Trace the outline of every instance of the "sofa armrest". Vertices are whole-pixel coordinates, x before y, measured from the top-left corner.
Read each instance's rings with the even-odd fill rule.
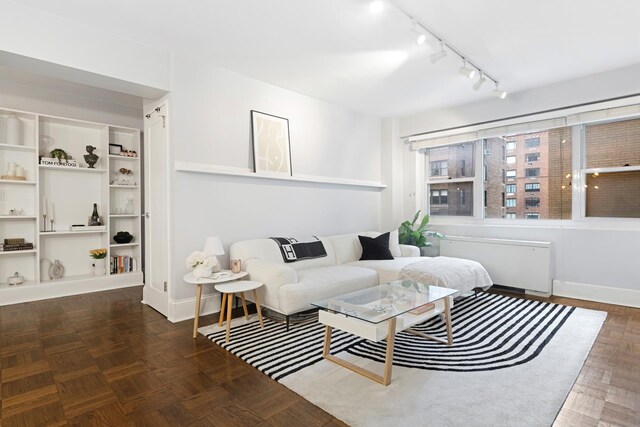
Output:
[[[400,244],[401,257],[419,257],[420,255],[420,249],[416,246]]]
[[[286,265],[255,258],[244,261],[244,270],[248,273],[251,280],[262,282],[267,286],[279,286],[290,283],[297,283],[298,279],[296,271]]]

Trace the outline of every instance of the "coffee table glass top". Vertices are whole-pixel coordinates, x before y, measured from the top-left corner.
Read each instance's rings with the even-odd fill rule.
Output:
[[[321,309],[360,319],[372,323],[379,323],[408,312],[422,306],[457,294],[458,290],[422,284],[409,280],[400,280],[337,296],[313,303],[312,305]]]

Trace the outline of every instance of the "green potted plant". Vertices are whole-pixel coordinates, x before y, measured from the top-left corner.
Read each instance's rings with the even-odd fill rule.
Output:
[[[424,215],[424,216],[418,225],[416,225],[421,212],[420,209],[415,215],[412,221],[404,221],[399,228],[399,243],[408,245],[417,246],[421,251],[421,255],[426,256],[437,256],[438,249],[433,244],[427,240],[427,237],[443,238],[446,236],[441,233],[429,229],[428,225],[429,219],[429,215]]]

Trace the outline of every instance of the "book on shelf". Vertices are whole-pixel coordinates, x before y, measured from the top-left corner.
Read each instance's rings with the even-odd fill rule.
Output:
[[[435,308],[435,304],[433,303],[429,303],[422,305],[414,309],[409,311],[410,314],[418,315],[429,311]]]
[[[128,256],[111,256],[110,261],[110,274],[118,274],[130,272],[138,271],[137,258]]]
[[[70,226],[70,231],[102,231],[106,230],[106,225],[93,226],[83,225],[74,225]]]
[[[7,252],[11,251],[32,250],[34,249],[34,244],[32,243],[23,243],[21,244],[0,244],[0,251]]]

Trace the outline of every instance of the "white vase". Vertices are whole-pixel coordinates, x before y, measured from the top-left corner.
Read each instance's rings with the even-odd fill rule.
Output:
[[[193,275],[195,278],[199,278],[210,277],[212,274],[212,268],[210,267],[206,267],[202,265],[197,265],[193,270]]]
[[[93,275],[98,276],[102,276],[106,274],[106,262],[104,258],[102,259],[94,259],[92,262],[93,272],[92,270]]]
[[[44,258],[40,260],[40,275],[41,281],[49,281],[50,279],[49,274],[49,270],[51,266],[51,262],[48,258]]]
[[[5,120],[5,135],[6,143],[14,145],[22,145],[22,123],[19,118],[14,115],[9,115]]]

